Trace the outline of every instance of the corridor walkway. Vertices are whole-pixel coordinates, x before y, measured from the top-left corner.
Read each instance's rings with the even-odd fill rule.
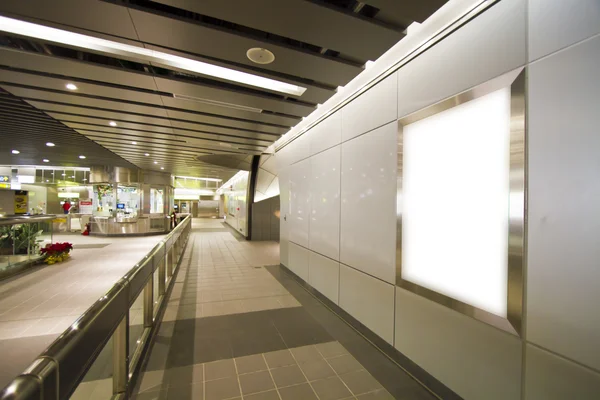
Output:
[[[240,239],[217,221],[194,220],[194,228],[165,311],[163,320],[133,392],[136,400],[172,399],[177,400],[198,399],[215,400],[238,399],[252,400],[419,399],[435,399],[429,393],[303,288],[279,266],[279,245],[274,242],[248,242]]]

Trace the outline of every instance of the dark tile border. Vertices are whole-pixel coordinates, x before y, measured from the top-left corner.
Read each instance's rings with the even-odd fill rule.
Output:
[[[290,277],[303,289],[311,295],[317,300],[369,342],[379,351],[411,376],[417,382],[423,386],[437,397],[446,400],[463,400],[461,397],[430,374],[373,332],[336,304],[323,295],[286,267],[281,264],[279,265],[270,266],[266,269],[304,306],[306,306],[307,301],[305,296],[296,296],[297,292],[291,288],[289,282],[283,279],[279,271],[283,271],[286,275]],[[379,380],[377,371],[369,371]]]

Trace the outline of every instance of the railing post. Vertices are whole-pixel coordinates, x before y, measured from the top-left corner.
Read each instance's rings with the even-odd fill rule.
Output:
[[[173,268],[174,270],[172,255],[172,248],[167,250],[166,249],[165,256],[166,269],[167,277],[170,279],[173,275]]]
[[[144,288],[143,315],[144,313],[144,327],[148,328],[152,327],[153,323],[153,276],[151,275]]]
[[[129,363],[128,358],[128,312],[119,324],[113,335],[113,395],[126,394],[128,382],[128,367]]]
[[[161,296],[165,294],[165,291],[166,275],[165,276],[166,269],[164,257],[160,262],[158,268],[158,295]]]

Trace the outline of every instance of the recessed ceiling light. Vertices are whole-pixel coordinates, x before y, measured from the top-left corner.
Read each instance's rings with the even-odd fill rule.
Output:
[[[69,84],[66,84],[66,88],[70,90],[77,90],[78,88],[75,84],[71,83],[67,83]]]
[[[14,149],[10,152],[13,154],[20,154],[20,151],[18,150],[14,150]]]
[[[54,147],[56,145],[52,142],[48,142],[47,141],[46,146],[50,147]]]
[[[136,145],[138,143],[136,141],[132,141],[131,143],[132,145]]]
[[[154,164],[158,164],[158,162],[156,161],[154,161]]]
[[[307,88],[292,84],[208,63],[157,51],[150,49],[99,38],[41,25],[7,17],[0,17],[0,31],[56,43],[65,44],[71,47],[90,50],[104,54],[119,55],[139,61],[150,62],[164,66],[168,66],[199,74],[213,77],[242,84],[297,96],[301,96]]]
[[[49,161],[49,159],[44,159],[42,160],[44,163],[48,163]]]
[[[149,153],[145,153],[145,156],[149,156]]]
[[[46,182],[49,182],[49,180],[46,180]]]
[[[80,155],[79,158],[82,159],[86,159],[86,156],[82,155]]]
[[[67,175],[64,173],[60,175],[65,176]]]
[[[249,60],[255,63],[260,64],[268,64],[272,63],[275,59],[274,54],[270,51],[266,49],[260,48],[250,48],[246,54]]]
[[[164,167],[159,168],[162,170],[164,170]]]
[[[109,124],[111,126],[116,127],[117,125],[118,124],[114,121],[110,121]]]

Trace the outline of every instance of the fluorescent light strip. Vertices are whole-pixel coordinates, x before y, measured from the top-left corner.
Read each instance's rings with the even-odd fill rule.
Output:
[[[299,86],[215,65],[149,49],[85,35],[19,20],[0,16],[0,31],[37,39],[100,52],[140,59],[145,61],[173,67],[192,72],[213,77],[296,96],[301,96],[307,89]]]
[[[187,176],[175,176],[175,179],[184,179],[197,180],[212,181],[219,182],[223,179],[211,178],[193,177]]]

